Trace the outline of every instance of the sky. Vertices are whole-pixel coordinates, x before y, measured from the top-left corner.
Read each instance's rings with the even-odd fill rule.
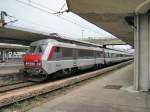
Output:
[[[59,10],[63,11],[67,9],[67,5],[65,0],[1,0],[0,9],[6,11],[9,15],[14,17],[14,18],[6,18],[6,20],[10,21],[10,19],[15,20],[15,18],[18,20],[18,21],[13,23],[9,23],[9,25],[12,25],[27,28],[39,31],[40,32],[45,34],[54,33],[58,33],[67,37],[77,39],[91,37],[95,38],[106,37],[110,38],[115,37],[98,27],[90,23],[78,16],[71,12],[67,13],[59,14],[53,14],[55,13],[61,11]]]

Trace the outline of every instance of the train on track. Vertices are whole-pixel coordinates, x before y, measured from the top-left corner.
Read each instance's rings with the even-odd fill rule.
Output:
[[[120,62],[125,61],[132,59],[133,59],[133,54],[129,54],[129,53],[117,50],[106,48],[101,47],[97,45],[84,42],[70,42],[60,41],[53,39],[44,39],[46,40],[42,40],[36,41],[30,44],[30,48],[28,52],[24,55],[24,72],[29,76],[29,80],[36,81],[42,81],[46,79],[50,76],[61,76],[73,74],[80,70],[84,70],[92,68],[96,69],[100,68],[104,65]]]

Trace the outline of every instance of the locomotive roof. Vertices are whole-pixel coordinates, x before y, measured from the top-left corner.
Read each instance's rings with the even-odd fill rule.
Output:
[[[92,47],[97,47],[105,49],[112,50],[120,52],[130,54],[127,52],[115,49],[110,48],[106,48],[100,45],[96,44],[83,41],[76,40],[72,39],[69,39],[65,37],[61,37],[59,34],[58,36],[55,37],[57,38],[52,38],[60,42],[69,43],[70,43],[83,46]]]
[[[33,45],[37,43],[44,44],[48,44],[50,42],[55,42],[53,43],[58,42],[60,42],[73,44],[82,46],[93,47],[97,47],[109,50],[116,51],[129,54],[128,52],[123,51],[110,48],[105,48],[99,45],[87,42],[79,41],[70,39],[60,38],[56,37],[58,38],[51,39],[47,39],[39,40],[35,42],[31,43],[31,45]]]
[[[44,40],[39,40],[31,43],[31,45],[36,45],[37,43],[42,44],[48,44],[50,42],[59,42],[54,39],[42,39]]]

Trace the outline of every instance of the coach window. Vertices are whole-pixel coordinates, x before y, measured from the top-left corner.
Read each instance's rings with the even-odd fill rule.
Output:
[[[113,58],[113,53],[110,53],[110,58]]]
[[[94,51],[90,50],[87,50],[86,53],[88,57],[89,58],[93,58],[94,56]]]
[[[103,52],[102,51],[98,51],[97,54],[98,59],[99,58],[103,58],[104,56]]]
[[[116,57],[119,57],[121,55],[117,54],[116,53]]]
[[[109,58],[109,53],[107,51],[105,54],[106,59],[107,58]]]
[[[105,52],[105,58],[107,58],[107,52]]]
[[[108,58],[111,58],[111,53],[108,52]]]
[[[115,58],[115,53],[112,53],[112,58]]]
[[[104,58],[104,52],[103,51],[99,52],[101,53],[101,58]]]
[[[96,51],[96,58],[100,58],[100,55],[99,51]]]
[[[116,57],[116,53],[113,53],[113,58],[115,58]]]

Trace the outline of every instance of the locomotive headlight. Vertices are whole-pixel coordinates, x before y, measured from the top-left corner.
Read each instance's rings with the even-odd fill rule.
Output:
[[[42,65],[41,62],[36,62],[36,66],[41,66]]]
[[[25,65],[29,65],[30,63],[29,62],[25,62]]]

